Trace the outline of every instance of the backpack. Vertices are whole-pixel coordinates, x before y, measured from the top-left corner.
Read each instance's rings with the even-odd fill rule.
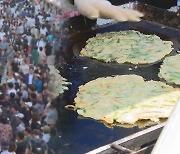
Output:
[[[40,142],[36,142],[33,138],[30,142],[30,149],[32,153],[33,154],[44,154],[45,152],[45,148],[44,150],[45,146],[44,148],[44,142],[42,139]]]

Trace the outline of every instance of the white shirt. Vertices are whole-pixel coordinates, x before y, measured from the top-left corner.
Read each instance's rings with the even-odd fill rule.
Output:
[[[25,130],[25,126],[23,122],[22,122],[16,127],[17,131],[23,132]]]
[[[5,32],[0,32],[0,37],[1,41],[6,34]]]
[[[38,15],[39,22],[42,24],[43,15],[42,17],[42,15]]]
[[[49,109],[48,111],[47,109],[46,116],[46,117],[44,121],[48,123],[49,123],[50,120],[54,122],[55,123],[57,121],[58,117],[58,113],[56,109]]]
[[[15,19],[19,14],[17,10],[14,14]]]
[[[14,89],[9,89],[7,93],[8,93],[9,96],[11,94],[9,93],[13,93],[16,94],[16,90]]]
[[[27,84],[32,84],[33,78],[33,74],[29,74],[29,83]]]
[[[12,82],[14,84],[16,81],[14,77],[10,78],[7,80],[7,83]]]
[[[28,98],[28,92],[25,90],[23,90],[22,93],[22,98]]]
[[[27,35],[28,44],[30,47],[31,43],[32,37],[31,35]]]
[[[44,48],[46,44],[46,42],[42,40],[40,40],[37,42],[38,52],[40,47]]]
[[[18,26],[17,31],[18,34],[23,34],[24,33],[24,29],[23,25],[19,25],[21,26]]]
[[[49,134],[44,134],[44,132],[42,138],[47,144],[50,138],[50,134],[48,133]]]
[[[34,25],[35,27],[35,19],[33,18],[27,18],[27,24],[31,29]]]
[[[4,19],[0,19],[0,28],[2,28]]]
[[[40,34],[43,35],[41,34],[45,35],[46,35],[46,34],[48,31],[46,27],[44,28],[40,28]]]
[[[38,5],[35,5],[35,14],[36,16],[39,12],[40,8],[40,4],[36,4]]]
[[[11,154],[8,150],[4,150],[0,153],[3,154]]]
[[[39,51],[39,62],[43,61],[41,60],[46,60],[46,58],[47,58],[45,53],[44,50],[43,51]]]
[[[38,39],[39,37],[39,30],[36,28],[32,28],[31,30],[31,34],[35,35],[35,38]]]
[[[30,73],[29,72],[29,65],[21,63],[23,64],[21,66],[20,64],[20,69],[23,73],[24,74]]]
[[[18,64],[21,65],[23,64],[24,58],[23,57],[19,57],[18,59],[17,57]],[[29,68],[29,67],[28,66],[28,68]]]

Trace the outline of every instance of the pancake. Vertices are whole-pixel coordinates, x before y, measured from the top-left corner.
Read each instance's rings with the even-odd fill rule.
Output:
[[[84,117],[92,118],[103,122],[108,125],[119,124],[127,124],[134,125],[137,121],[147,119],[145,120],[150,120],[154,122],[159,122],[159,118],[167,118],[170,114],[175,106],[176,102],[180,96],[180,90],[172,87],[161,82],[155,81],[145,81],[141,76],[133,75],[122,75],[120,76],[101,78],[91,81],[79,87],[79,91],[75,99],[75,105],[74,109],[77,110],[78,114],[82,115]]]
[[[148,64],[156,62],[160,60],[165,56],[171,52],[173,48],[172,47],[173,43],[170,41],[165,41],[161,40],[159,36],[153,35],[146,35],[137,31],[132,30],[129,30],[125,31],[115,32],[111,32],[100,34],[98,34],[94,37],[87,40],[87,45],[81,51],[80,56],[85,56],[106,62],[106,63],[111,62],[123,63],[140,64]]]
[[[169,57],[168,57],[164,60],[162,66],[161,64],[160,73],[158,74],[160,78],[162,78],[167,81],[167,83],[173,84],[180,85],[180,54],[177,54],[177,55]]]

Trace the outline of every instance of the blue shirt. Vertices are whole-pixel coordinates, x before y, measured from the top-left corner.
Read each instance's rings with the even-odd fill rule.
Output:
[[[36,87],[36,90],[39,94],[42,90],[42,85],[43,85],[41,80],[36,80],[38,81],[33,81],[33,85],[37,86]]]
[[[50,34],[47,36],[47,40],[51,43],[53,42],[53,36],[54,35]]]

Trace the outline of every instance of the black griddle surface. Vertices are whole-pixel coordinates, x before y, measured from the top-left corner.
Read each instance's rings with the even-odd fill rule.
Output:
[[[87,32],[82,34],[78,34],[78,36],[74,36],[70,38],[72,45],[73,58],[72,63],[71,73],[74,74],[80,73],[82,75],[79,75],[81,82],[80,84],[83,84],[99,77],[103,77],[116,75],[133,74],[139,75],[143,77],[147,80],[154,80],[159,81],[160,79],[158,76],[159,69],[161,64],[164,59],[164,58],[152,64],[143,65],[123,64],[119,64],[115,62],[107,63],[86,57],[81,57],[80,58],[79,53],[81,50],[86,44],[86,40],[91,37],[95,36],[97,33],[101,33],[114,31],[129,30],[136,30],[141,32],[145,34],[155,34],[161,38],[162,40],[171,41],[173,42],[173,46],[174,50],[168,55],[166,57],[177,54],[176,50],[177,51],[180,50],[180,30],[172,28],[159,24],[143,20],[144,21],[142,21],[138,23],[128,23],[130,22],[119,23],[105,27],[97,29],[97,30]]]
[[[99,77],[104,77],[116,75],[133,74],[140,75],[146,79],[144,80],[154,80],[159,81],[158,72],[163,59],[153,64],[145,65],[132,65],[128,64],[108,63],[101,62],[96,60],[84,57],[80,57],[79,54],[80,50],[84,47],[87,39],[96,35],[96,33],[101,33],[113,31],[129,30],[130,29],[137,30],[143,33],[148,34],[155,34],[159,36],[164,40],[169,40],[173,42],[174,49],[169,56],[177,54],[176,51],[180,49],[180,31],[177,29],[165,26],[160,24],[147,21],[143,20],[142,22],[136,23],[127,22],[110,24],[102,27],[97,28],[93,30],[81,31],[66,36],[65,38],[66,58],[68,62],[68,80],[73,83],[66,98],[66,104],[72,104],[77,92],[79,86],[84,84]],[[109,128],[105,126],[100,122],[91,119],[85,118],[78,116],[76,112],[62,109],[60,116],[60,120],[59,129],[61,131],[62,139],[61,153],[71,153],[73,154],[84,153],[104,145],[115,141],[129,135],[139,131],[140,129],[136,127],[132,128],[125,128],[119,127]]]

